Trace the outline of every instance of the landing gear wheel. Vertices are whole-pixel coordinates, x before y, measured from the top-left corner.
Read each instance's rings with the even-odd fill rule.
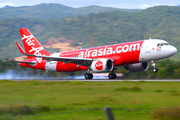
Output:
[[[108,78],[111,79],[116,79],[117,75],[114,73],[109,73]]]
[[[85,76],[85,79],[92,79],[93,78],[93,74],[91,73],[87,73],[83,76]]]
[[[154,73],[158,72],[158,70],[159,69],[155,68],[153,70]]]

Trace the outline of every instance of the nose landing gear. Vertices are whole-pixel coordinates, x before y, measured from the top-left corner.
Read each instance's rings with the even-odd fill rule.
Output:
[[[152,66],[154,67],[153,71],[154,73],[158,72],[158,68],[156,68],[156,61],[151,61]]]

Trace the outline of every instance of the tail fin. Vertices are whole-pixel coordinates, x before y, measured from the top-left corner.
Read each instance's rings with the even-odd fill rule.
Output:
[[[31,33],[27,28],[21,28],[23,29],[19,29],[23,43],[24,44],[25,52],[29,54],[38,55],[44,55],[48,56],[51,54],[49,53],[48,53],[38,41]],[[28,59],[31,59],[32,57],[33,56],[28,56]]]

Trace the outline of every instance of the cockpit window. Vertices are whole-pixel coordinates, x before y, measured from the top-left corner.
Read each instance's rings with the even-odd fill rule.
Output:
[[[169,45],[169,43],[164,43],[164,45]]]
[[[168,43],[158,43],[157,46],[158,47],[165,45],[166,46],[170,44]]]

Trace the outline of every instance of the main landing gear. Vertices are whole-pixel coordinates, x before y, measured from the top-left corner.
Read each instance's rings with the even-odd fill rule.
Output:
[[[91,73],[85,73],[84,77],[85,75],[85,79],[92,79],[93,78],[93,74]]]
[[[153,71],[154,73],[158,72],[158,69],[156,67],[156,61],[151,61],[152,66],[154,67]]]
[[[118,76],[114,73],[109,73],[108,78],[111,79],[116,79],[117,77]]]
[[[93,74],[91,73],[85,73],[84,77],[85,75],[85,79],[92,79],[93,78]],[[116,79],[117,77],[118,76],[114,73],[109,73],[108,78],[111,79]]]
[[[88,68],[87,73],[86,72],[84,76],[85,78],[86,79],[92,79],[93,77],[93,73],[92,75],[90,68],[89,70]]]
[[[93,74],[92,74],[90,69],[88,69],[87,74],[86,72],[84,76],[85,78],[86,79],[92,79],[93,78]],[[111,79],[116,79],[117,77],[117,76],[114,72],[115,68],[110,74],[109,72],[108,78]]]

